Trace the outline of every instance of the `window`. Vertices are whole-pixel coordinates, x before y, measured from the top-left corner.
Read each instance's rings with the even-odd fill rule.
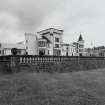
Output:
[[[59,42],[59,38],[55,38],[55,42]]]
[[[53,33],[50,33],[51,36],[53,36]]]
[[[54,50],[54,55],[56,56],[60,56],[61,55],[61,51],[59,50]]]
[[[83,52],[83,49],[79,49],[79,52]]]
[[[38,42],[38,46],[40,47],[41,46],[41,42]]]
[[[21,54],[21,50],[18,50],[18,54],[20,55]]]
[[[42,41],[39,41],[38,44],[39,47],[45,47],[46,46],[46,42]]]
[[[40,56],[45,55],[45,50],[44,49],[40,49],[39,51],[39,55],[42,55]]]
[[[59,48],[59,44],[55,44],[55,48]]]
[[[50,47],[48,42],[47,47]]]
[[[28,50],[28,47],[26,45],[26,50]]]
[[[79,48],[84,48],[84,45],[79,45]]]
[[[49,49],[48,51],[48,56],[49,54]]]
[[[28,43],[28,40],[26,40],[26,43]]]

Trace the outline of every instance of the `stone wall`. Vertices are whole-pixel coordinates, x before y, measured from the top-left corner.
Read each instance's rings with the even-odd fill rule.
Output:
[[[68,72],[76,71],[80,71],[84,70],[82,71],[97,69],[101,68],[105,68],[105,60],[79,60],[81,61],[76,61],[66,62],[62,62],[58,64],[52,66],[52,70],[60,72]]]
[[[56,63],[54,62],[50,63],[52,62],[46,63],[41,63],[36,65],[32,65],[28,64],[30,65],[26,64],[28,65],[24,65],[22,66],[21,64],[21,70],[26,70],[27,68],[28,71],[39,72],[67,72],[80,71],[85,70],[83,71],[97,69],[101,68],[105,68],[105,60],[88,60],[84,59],[86,60],[81,60],[77,61],[79,60],[74,60],[62,62]]]
[[[102,68],[105,68],[105,58],[95,57],[66,57],[68,56],[64,57],[59,56],[61,57],[47,56],[48,57],[43,56],[39,56],[41,57],[37,56],[7,56],[9,57],[5,56],[7,57],[2,57],[1,61],[0,62],[0,70],[3,72],[11,73],[23,71],[24,69],[24,71],[41,72],[68,72],[84,70],[90,70]]]

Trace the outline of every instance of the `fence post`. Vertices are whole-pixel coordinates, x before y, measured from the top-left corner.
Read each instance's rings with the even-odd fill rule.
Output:
[[[15,73],[19,71],[18,65],[19,61],[18,63],[18,57],[16,56],[11,56],[10,64],[11,70],[14,74]]]

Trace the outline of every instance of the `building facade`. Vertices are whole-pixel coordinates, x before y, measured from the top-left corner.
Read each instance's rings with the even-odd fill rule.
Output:
[[[74,44],[76,46],[76,50],[77,56],[84,56],[85,54],[84,41],[82,35],[80,33],[80,35],[77,42],[73,42],[73,46]]]
[[[29,33],[25,33],[25,44],[26,50],[26,54],[31,55],[38,55],[38,40],[36,39],[38,39],[36,35],[36,34]]]
[[[38,55],[48,55],[61,56],[61,52],[62,48],[61,43],[63,43],[63,37],[62,39],[63,31],[64,30],[53,29],[55,28],[51,28],[44,30],[37,33],[42,37],[38,40]]]
[[[92,56],[101,57],[105,57],[105,46],[97,46],[99,47],[87,48],[85,49],[86,55],[87,56]]]
[[[77,42],[78,44],[79,56],[83,56],[84,54],[84,41],[82,36],[81,33]]]
[[[32,33],[25,33],[25,44],[21,43],[12,44],[8,43],[7,44],[5,43],[3,44],[2,42],[0,45],[0,55],[11,55],[11,49],[15,48],[18,49],[18,55],[25,55],[23,54],[30,55],[38,55],[42,56],[44,55],[61,56],[83,56],[84,54],[84,41],[81,34],[80,35],[78,41],[71,44],[67,43],[69,44],[63,42],[63,32],[65,31],[53,28],[48,28],[50,29],[46,29],[38,32],[34,34]]]
[[[82,35],[80,35],[78,41],[74,43],[70,44],[63,43],[63,32],[64,32],[63,30],[59,30],[54,28],[48,28],[50,29],[46,29],[38,32],[36,34],[26,33],[25,34],[26,50],[28,55],[46,55],[61,56],[82,56],[84,52],[84,41],[82,37]]]
[[[18,49],[17,54],[18,55],[22,55],[26,54],[26,49],[24,44],[22,43],[0,43],[0,56],[11,55],[12,55],[11,49],[12,50],[14,48]]]
[[[76,51],[76,46],[72,44],[64,44],[66,43],[60,45],[62,45],[62,56],[77,56],[78,55]]]

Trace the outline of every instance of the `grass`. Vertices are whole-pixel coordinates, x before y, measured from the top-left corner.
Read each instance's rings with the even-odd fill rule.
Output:
[[[84,71],[75,72],[67,73],[43,73],[35,73],[23,72],[15,74],[7,75],[1,75],[0,78],[0,105],[105,105],[105,69],[101,69],[103,70]]]

